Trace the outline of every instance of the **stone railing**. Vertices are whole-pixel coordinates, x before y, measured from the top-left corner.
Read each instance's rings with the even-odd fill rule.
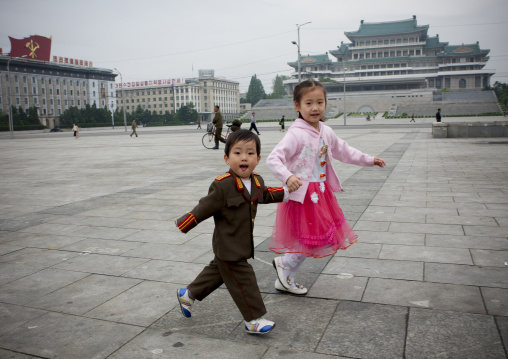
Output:
[[[454,122],[450,123],[440,122],[434,122],[433,127],[432,134],[434,138],[467,138],[490,137],[508,137],[508,121],[496,121],[492,122]]]

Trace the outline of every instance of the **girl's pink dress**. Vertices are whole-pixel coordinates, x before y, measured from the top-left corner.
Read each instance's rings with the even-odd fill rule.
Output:
[[[277,209],[276,220],[269,248],[277,254],[288,253],[302,253],[310,257],[320,258],[335,254],[340,249],[345,249],[357,241],[357,235],[347,222],[334,194],[325,182],[310,182],[303,204],[292,200],[287,203],[279,203]]]

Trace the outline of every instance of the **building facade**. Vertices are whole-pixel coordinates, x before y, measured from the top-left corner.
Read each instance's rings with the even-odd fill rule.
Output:
[[[139,105],[142,110],[156,111],[155,114],[174,113],[182,106],[187,106],[192,103],[203,121],[209,121],[213,114],[214,105],[219,105],[223,116],[228,120],[234,119],[240,110],[240,100],[239,83],[222,78],[214,77],[214,70],[199,70],[198,78],[157,80],[116,84],[116,105],[120,111],[124,109],[128,113],[133,113]]]
[[[11,104],[17,108],[21,108],[27,112],[30,107],[37,107],[40,122],[49,128],[58,126],[58,116],[72,106],[81,109],[88,105],[111,109],[116,97],[115,78],[117,74],[112,72],[112,70],[28,59],[5,56],[0,56],[0,109],[7,114]]]
[[[490,50],[481,49],[478,42],[472,44],[450,45],[439,40],[439,35],[432,37],[428,36],[429,25],[418,26],[415,15],[412,19],[389,22],[367,23],[362,20],[358,30],[344,33],[351,43],[342,43],[335,49],[321,55],[300,57],[301,73],[301,80],[311,78],[321,80],[329,92],[416,90],[414,89],[439,90],[445,88],[455,90],[480,90],[490,85],[490,78],[495,72],[484,68],[489,59],[488,54]],[[298,80],[298,61],[287,63],[295,69],[294,79],[285,81],[291,93]],[[336,62],[329,59],[329,54],[336,58]]]

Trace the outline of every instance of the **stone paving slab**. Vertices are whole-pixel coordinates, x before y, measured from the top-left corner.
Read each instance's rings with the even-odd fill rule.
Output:
[[[485,313],[485,309],[479,287],[411,281],[375,278],[370,278],[362,300],[364,302],[379,303],[384,304],[447,310],[451,310],[470,313]]]
[[[497,329],[494,319],[490,316],[483,315],[411,308],[409,318],[407,332],[406,358],[436,358],[441,357],[461,359],[492,358],[503,358],[506,354],[503,349],[503,345],[497,333]]]
[[[508,190],[507,177],[508,140],[500,139],[495,151],[484,139],[433,139],[429,128],[398,127],[369,129],[338,126],[334,128],[351,146],[389,161],[385,169],[335,164],[345,192],[336,196],[347,218],[359,236],[358,243],[332,257],[306,260],[296,278],[310,290],[303,298],[274,290],[273,254],[268,247],[274,223],[276,204],[259,206],[254,235],[257,254],[251,261],[268,311],[266,318],[278,323],[268,336],[250,336],[243,332],[243,321],[224,285],[194,307],[192,319],[182,317],[175,294],[177,289],[188,284],[213,257],[210,240],[214,229],[212,218],[201,223],[188,234],[179,233],[172,220],[194,207],[217,175],[227,170],[220,151],[209,151],[200,146],[203,132],[183,127],[167,129],[147,128],[133,141],[122,130],[101,129],[85,131],[78,142],[71,137],[37,133],[10,140],[0,135],[1,164],[0,185],[10,190],[0,193],[0,358],[124,358],[191,357],[315,358],[505,358],[508,340],[507,277]],[[264,159],[285,134],[263,123],[261,160],[257,170],[272,187],[281,184],[268,173]],[[199,168],[189,172],[188,164],[199,160]]]
[[[508,288],[508,278],[506,268],[500,268],[484,266],[460,265],[453,264],[431,263],[425,263],[425,280],[431,282],[435,282],[476,286],[485,286],[501,288]]]
[[[49,358],[105,358],[115,351],[122,345],[135,337],[143,331],[142,327],[114,323],[59,313],[47,313],[0,337],[0,347],[23,353],[29,353],[37,356]]]
[[[392,306],[354,302],[340,302],[323,337],[316,350],[316,352],[356,358],[403,358],[407,315],[408,308]]]

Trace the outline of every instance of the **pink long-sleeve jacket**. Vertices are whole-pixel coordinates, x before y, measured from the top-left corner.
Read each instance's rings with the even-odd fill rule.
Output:
[[[319,122],[319,132],[302,119],[296,119],[289,129],[285,136],[277,146],[271,152],[266,161],[267,166],[274,176],[278,179],[285,185],[289,177],[294,175],[301,179],[303,185],[296,191],[291,192],[288,199],[303,203],[310,181],[313,169],[319,150],[320,137],[322,138],[325,145],[328,145],[328,158],[326,166],[326,180],[333,192],[343,192],[342,187],[333,166],[333,158],[345,163],[363,166],[374,166],[374,157],[363,153],[355,148],[349,146],[346,141],[339,138],[330,127]]]

